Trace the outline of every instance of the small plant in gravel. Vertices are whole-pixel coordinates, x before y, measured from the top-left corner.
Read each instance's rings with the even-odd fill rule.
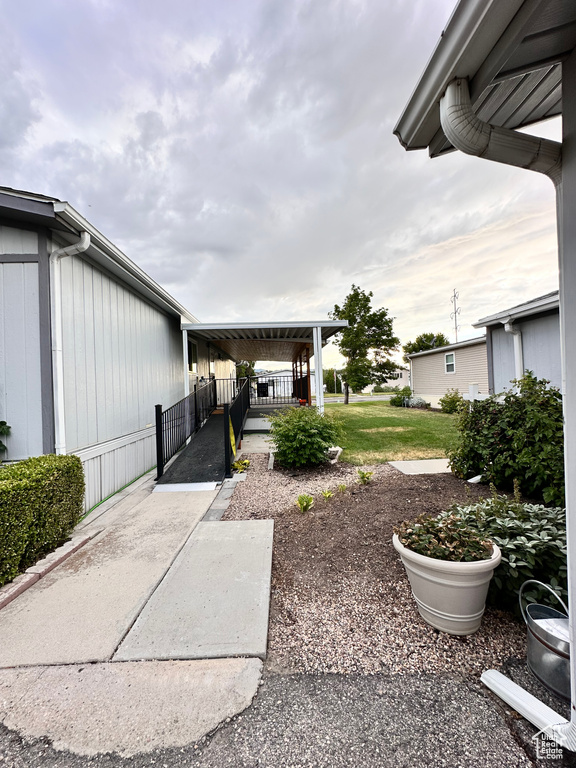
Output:
[[[232,469],[238,474],[243,473],[247,470],[250,465],[250,460],[244,459],[246,460],[239,460],[235,461],[232,465]]]
[[[413,521],[405,521],[394,530],[400,541],[405,547],[416,553],[436,559],[457,562],[467,562],[490,559],[493,549],[492,542],[456,514],[446,513],[442,516],[432,517],[424,515],[420,516]]]
[[[337,444],[341,431],[338,423],[334,417],[326,413],[322,414],[314,407],[306,408],[289,408],[270,415],[271,426],[270,435],[276,449],[275,457],[279,464],[285,467],[312,466],[327,462],[329,448]]]
[[[374,472],[372,471],[368,471],[358,470],[357,472],[358,478],[357,482],[362,485],[366,485],[370,483],[372,479]]]
[[[346,492],[347,490],[347,485],[343,483],[337,486],[337,491],[342,494]]]
[[[299,508],[302,513],[309,511],[314,504],[314,500],[312,496],[308,494],[300,494],[296,500],[296,504]]]
[[[334,492],[332,490],[326,489],[322,491],[321,490],[321,494],[324,499],[327,500],[333,497],[334,496]]]

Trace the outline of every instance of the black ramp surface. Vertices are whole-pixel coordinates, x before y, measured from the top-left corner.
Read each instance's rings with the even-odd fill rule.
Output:
[[[159,484],[221,482],[225,476],[224,437],[224,416],[220,414],[212,414],[206,423],[192,439],[190,443],[179,455],[158,481]]]

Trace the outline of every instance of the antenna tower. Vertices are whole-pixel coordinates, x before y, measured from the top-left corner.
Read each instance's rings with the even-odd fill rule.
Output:
[[[457,305],[457,301],[459,297],[459,293],[454,288],[453,294],[450,300],[453,306],[453,310],[450,315],[450,318],[454,321],[455,341],[458,342],[458,331],[460,327],[458,324],[458,316],[460,315],[461,309]]]

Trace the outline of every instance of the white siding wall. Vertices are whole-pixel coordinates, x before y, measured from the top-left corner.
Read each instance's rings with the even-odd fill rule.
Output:
[[[39,306],[38,263],[0,263],[0,420],[6,420],[12,428],[11,436],[3,439],[9,450],[0,457],[12,460],[43,454],[42,430]],[[32,233],[22,232],[23,238],[14,235],[20,231],[0,226],[0,240],[5,248],[12,250],[19,244],[23,247],[33,247],[32,242],[26,242],[26,236]]]
[[[169,317],[78,257],[68,257],[62,260],[63,316],[63,341],[66,429],[66,448],[68,453],[144,429],[154,423],[154,405],[159,402],[166,408],[184,396],[182,339],[178,319]]]
[[[532,371],[538,378],[549,379],[552,385],[561,388],[561,367],[559,314],[538,317],[514,325],[521,331],[524,362],[524,369]],[[505,332],[503,327],[494,329],[492,333],[493,362],[494,372],[494,390],[498,393],[511,386],[510,381],[515,378],[514,353],[512,335]]]
[[[38,233],[5,226],[0,226],[0,254],[38,254]]]
[[[480,394],[488,394],[488,374],[486,348],[486,344],[482,343],[471,346],[458,348],[446,351],[455,354],[455,373],[446,373],[445,366],[445,350],[412,359],[412,389],[414,394],[423,398],[434,407],[438,407],[439,399],[450,389],[456,389],[462,394],[467,394],[470,384],[478,384]]]

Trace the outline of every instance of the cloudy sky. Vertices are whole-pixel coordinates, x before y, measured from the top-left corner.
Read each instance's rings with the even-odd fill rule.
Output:
[[[455,153],[432,162],[425,152],[405,153],[392,131],[450,15],[455,0],[51,0],[0,0],[3,23],[0,29],[0,184],[65,199],[204,322],[321,319],[344,298],[353,283],[374,293],[373,305],[388,308],[402,344],[424,331],[441,331],[454,341],[450,296],[456,288],[461,309],[459,341],[479,334],[470,325],[479,318],[558,288],[553,184],[545,177]],[[548,124],[542,133],[557,138],[558,126]],[[326,354],[325,365],[337,362],[335,354]]]

